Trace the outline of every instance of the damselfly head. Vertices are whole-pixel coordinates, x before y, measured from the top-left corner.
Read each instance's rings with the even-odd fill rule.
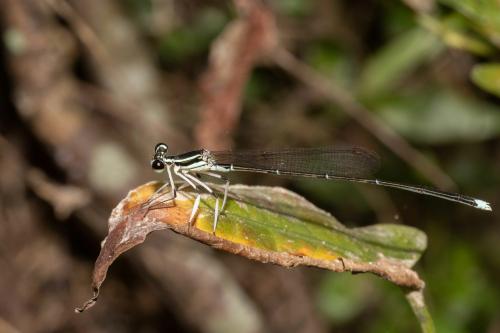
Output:
[[[165,154],[167,151],[168,150],[168,146],[164,143],[158,143],[155,147],[155,154],[161,153]]]
[[[161,172],[165,169],[165,165],[166,167],[164,160],[166,152],[167,154],[168,146],[164,143],[160,143],[155,146],[155,153],[153,158],[151,162],[151,167],[157,172]]]

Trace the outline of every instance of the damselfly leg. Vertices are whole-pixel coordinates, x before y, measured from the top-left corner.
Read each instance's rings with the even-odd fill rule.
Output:
[[[196,215],[196,214],[198,211],[201,198],[201,195],[198,193],[194,202],[190,217],[188,221],[188,229],[190,229],[190,228],[194,222]]]
[[[175,199],[175,190],[171,189],[168,196],[164,197],[167,194],[165,190],[170,186],[169,182],[165,183],[154,192],[148,200],[141,205],[141,209],[145,209],[146,210],[145,215],[149,210],[154,209],[162,208],[164,203],[172,200]]]
[[[225,180],[225,187],[223,201],[222,205],[219,209],[219,197],[215,191],[209,186],[199,178],[194,176],[188,172],[184,171],[182,175],[192,181],[189,183],[196,183],[202,187],[215,198],[214,217],[213,230],[213,234],[215,234],[219,218],[224,209],[227,199],[229,180],[221,175],[215,173],[205,172],[196,173],[197,177],[201,174],[218,179]],[[194,219],[195,214],[192,212],[192,218]],[[198,209],[198,206],[195,207]]]
[[[197,184],[203,188],[209,193],[215,197],[214,221],[214,225],[213,232],[215,235],[216,224],[217,226],[220,211],[219,210],[219,199],[216,193],[205,183],[198,178],[194,176],[186,170],[182,171],[174,168],[175,175],[184,180],[188,184],[196,191],[198,192],[198,196],[195,200],[191,213],[189,221],[188,221],[190,226],[194,221],[199,208],[200,199],[200,195],[198,189]]]
[[[198,211],[200,201],[201,197],[197,187],[192,181],[193,177],[187,172],[178,170],[179,169],[174,168],[174,174],[186,182],[185,183],[186,187],[190,186],[197,192],[197,196],[194,202],[188,222],[188,226],[190,229],[190,227],[193,223],[195,219],[196,214]]]
[[[223,202],[221,207],[219,211],[218,206],[219,208],[218,201],[218,197],[212,190],[211,194],[216,198],[216,205],[214,211],[214,215],[213,234],[215,234],[218,222],[218,219],[220,215],[224,210],[227,200],[229,184],[230,184],[229,179],[220,174],[208,172],[200,172],[200,174],[219,179],[225,181]]]

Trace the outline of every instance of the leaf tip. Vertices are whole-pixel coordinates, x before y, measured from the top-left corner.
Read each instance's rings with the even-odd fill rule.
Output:
[[[83,312],[94,306],[97,301],[99,294],[99,288],[94,288],[93,291],[93,297],[86,301],[82,306],[83,307],[77,307],[74,309],[75,313],[79,313],[78,314]]]

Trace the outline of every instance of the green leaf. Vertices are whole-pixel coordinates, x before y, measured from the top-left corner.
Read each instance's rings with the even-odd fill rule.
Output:
[[[426,248],[426,236],[419,230],[408,226],[389,224],[382,224],[359,228],[347,228],[332,216],[296,194],[281,188],[236,185],[231,187],[231,195],[238,200],[229,200],[225,215],[221,217],[217,230],[217,236],[222,237],[226,236],[234,240],[242,241],[255,247],[270,251],[294,253],[320,259],[325,258],[344,258],[367,263],[383,258],[397,262],[407,267],[412,267]],[[210,217],[204,220],[211,231],[214,202],[213,196],[206,196],[203,202],[208,209],[205,214]]]
[[[481,64],[475,65],[472,71],[471,76],[472,81],[477,85],[486,91],[500,97],[500,63],[490,63],[486,64]]]
[[[381,116],[394,128],[404,136],[416,142],[428,144],[441,144],[460,141],[467,142],[485,140],[497,136],[500,132],[500,114],[497,107],[485,102],[462,96],[450,91],[440,90],[430,91],[426,89],[407,96],[402,96],[388,100],[376,107]]]
[[[372,57],[367,61],[360,78],[359,94],[365,99],[369,99],[381,95],[389,93],[401,80],[413,70],[430,59],[443,50],[443,44],[432,34],[420,27],[415,28],[398,36],[387,44]]]
[[[440,0],[440,2],[451,7],[470,20],[473,27],[480,31],[494,44],[498,47],[500,47],[500,3],[496,0]]]
[[[482,56],[490,55],[495,52],[495,49],[478,36],[467,31],[468,28],[467,23],[463,17],[456,15],[451,15],[443,19],[439,19],[429,16],[422,16],[419,20],[420,24],[431,32],[440,37],[445,44],[451,47],[463,50]]]
[[[305,49],[304,60],[318,71],[329,77],[334,78],[336,82],[346,89],[352,89],[354,81],[354,69],[355,67],[353,63],[354,59],[353,55],[348,53],[336,44],[330,41],[317,41]]]

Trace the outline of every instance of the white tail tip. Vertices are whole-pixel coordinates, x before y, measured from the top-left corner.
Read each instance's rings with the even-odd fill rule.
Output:
[[[475,199],[475,208],[481,209],[483,210],[492,211],[492,209],[489,203],[485,201],[479,199]]]

